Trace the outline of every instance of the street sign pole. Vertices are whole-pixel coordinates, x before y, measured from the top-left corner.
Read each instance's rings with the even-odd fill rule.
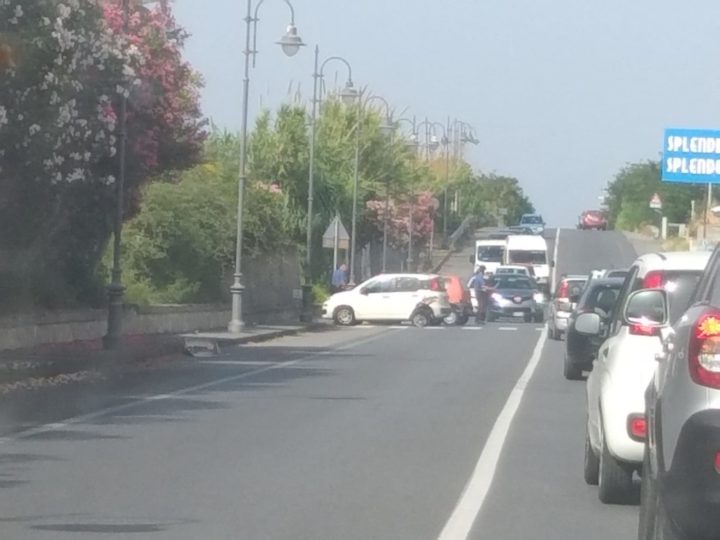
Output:
[[[336,213],[335,222],[334,234],[333,271],[338,268],[339,259],[338,261],[339,245],[340,240],[339,236],[340,224],[340,219],[339,214]]]

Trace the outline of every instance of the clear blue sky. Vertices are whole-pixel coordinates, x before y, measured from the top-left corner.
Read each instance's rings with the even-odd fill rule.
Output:
[[[322,56],[341,55],[351,62],[357,84],[385,97],[397,110],[443,122],[450,115],[474,125],[481,145],[467,150],[467,159],[479,170],[516,176],[538,209],[553,225],[574,225],[580,210],[596,207],[601,189],[626,162],[657,158],[665,126],[720,128],[720,4],[717,0],[452,0],[294,0],[299,35],[310,45],[293,58],[286,58],[274,43],[282,34],[290,15],[282,0],[266,0],[260,14],[257,68],[251,74],[252,115],[262,105],[272,107],[287,99],[289,87],[307,100],[312,89],[312,46],[319,43]],[[240,120],[244,0],[174,0],[176,17],[191,33],[186,56],[204,77],[203,111],[219,126],[237,130]],[[345,75],[339,67],[326,71],[326,79],[344,81]]]

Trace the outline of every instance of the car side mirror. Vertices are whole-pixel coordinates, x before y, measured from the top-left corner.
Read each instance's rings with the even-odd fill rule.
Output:
[[[359,291],[360,294],[364,295],[368,295],[369,294],[369,290],[368,292],[367,288],[361,288]]]
[[[599,336],[602,328],[602,322],[600,316],[595,313],[582,313],[577,318],[575,322],[575,330],[581,334],[591,336]]]
[[[666,291],[658,289],[644,289],[632,293],[628,298],[623,313],[623,319],[626,324],[635,325],[640,325],[651,328],[661,328],[668,324],[669,319],[668,304],[668,300]]]

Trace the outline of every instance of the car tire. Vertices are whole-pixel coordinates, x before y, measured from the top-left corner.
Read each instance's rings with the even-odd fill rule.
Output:
[[[418,309],[412,315],[410,320],[414,327],[423,328],[432,325],[434,317],[433,316],[429,309]]]
[[[459,324],[459,322],[458,322],[460,318],[458,314],[454,309],[450,313],[443,318],[443,323],[448,326],[454,326]]]
[[[568,380],[576,381],[582,379],[582,370],[573,363],[569,355],[566,353],[564,357],[563,368],[563,373],[564,377]]]
[[[644,452],[643,466],[641,477],[641,493],[639,513],[638,534],[638,540],[655,540],[655,517],[657,502],[657,496],[655,483],[651,477],[649,459],[649,453],[646,445]]]
[[[627,504],[632,502],[633,494],[633,469],[627,464],[620,462],[611,455],[603,436],[603,441],[602,452],[599,459],[598,496],[601,502],[608,504]]]
[[[560,336],[559,331],[555,328],[549,325],[548,326],[548,337],[552,340],[556,341],[560,341]]]
[[[333,315],[333,319],[336,324],[342,326],[351,326],[357,323],[355,316],[354,311],[350,306],[338,306],[335,310]]]
[[[586,432],[584,456],[584,480],[589,485],[597,485],[599,480],[599,459],[592,448],[589,436]]]

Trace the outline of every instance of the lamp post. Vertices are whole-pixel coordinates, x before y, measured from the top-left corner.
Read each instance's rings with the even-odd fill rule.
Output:
[[[244,327],[244,322],[242,316],[242,298],[244,291],[242,268],[243,225],[244,195],[247,174],[246,170],[247,154],[247,131],[248,117],[250,60],[252,56],[254,66],[257,53],[256,43],[257,35],[258,12],[265,0],[259,0],[253,15],[252,0],[247,0],[247,8],[245,20],[246,26],[246,33],[245,48],[243,52],[245,58],[242,96],[242,110],[238,191],[235,266],[231,289],[232,299],[232,318],[228,325],[229,333],[240,333]],[[282,38],[277,42],[287,56],[294,56],[304,44],[296,32],[294,8],[289,0],[284,0],[290,10],[291,22]]]
[[[361,124],[364,107],[374,100],[381,101],[385,107],[385,117],[383,122],[380,127],[380,130],[383,135],[390,135],[394,129],[391,117],[389,104],[385,99],[379,96],[370,96],[363,102],[361,95],[358,106],[358,119],[355,127],[356,131],[356,142],[354,172],[353,195],[352,220],[351,229],[351,249],[350,284],[355,284],[357,221],[357,208],[359,185],[359,170],[361,150],[360,145]]]
[[[425,159],[429,162],[432,152],[442,145],[445,147],[445,171],[444,194],[444,207],[443,224],[444,242],[447,237],[447,212],[449,173],[449,146],[448,131],[444,125],[438,122],[432,122],[426,119],[418,126],[418,130],[425,128]],[[433,221],[429,250],[429,255],[431,262],[434,245],[434,218]],[[443,137],[439,139],[435,131],[438,127],[441,131]]]
[[[111,283],[107,286],[108,296],[108,317],[107,332],[103,339],[103,345],[105,349],[118,349],[121,345],[124,294],[125,288],[122,283],[121,252],[121,241],[124,212],[124,190],[126,171],[127,125],[127,110],[128,100],[126,92],[121,93],[119,124],[119,147],[118,151],[119,171],[115,186],[115,200],[116,206],[113,227],[113,264],[111,274]],[[122,0],[123,26],[123,34],[127,36],[129,29],[129,0]]]
[[[303,320],[312,321],[312,278],[311,274],[312,252],[312,235],[314,191],[314,166],[316,135],[316,125],[317,109],[321,99],[322,87],[321,83],[326,65],[332,61],[338,61],[344,64],[348,70],[348,78],[345,86],[340,94],[343,103],[351,104],[357,99],[358,94],[353,85],[352,74],[352,68],[349,62],[340,56],[333,56],[326,59],[320,65],[319,58],[319,47],[315,46],[314,59],[312,111],[310,122],[310,140],[307,208],[306,241],[306,255],[303,288]]]
[[[408,250],[406,262],[407,271],[412,272],[413,270],[413,243],[414,213],[414,207],[415,199],[414,186],[411,185],[411,189],[409,206],[408,229]],[[418,141],[416,121],[415,116],[413,119],[401,118],[396,121],[396,126],[405,123],[410,125],[412,130],[411,134],[405,145],[416,155],[418,147]]]

